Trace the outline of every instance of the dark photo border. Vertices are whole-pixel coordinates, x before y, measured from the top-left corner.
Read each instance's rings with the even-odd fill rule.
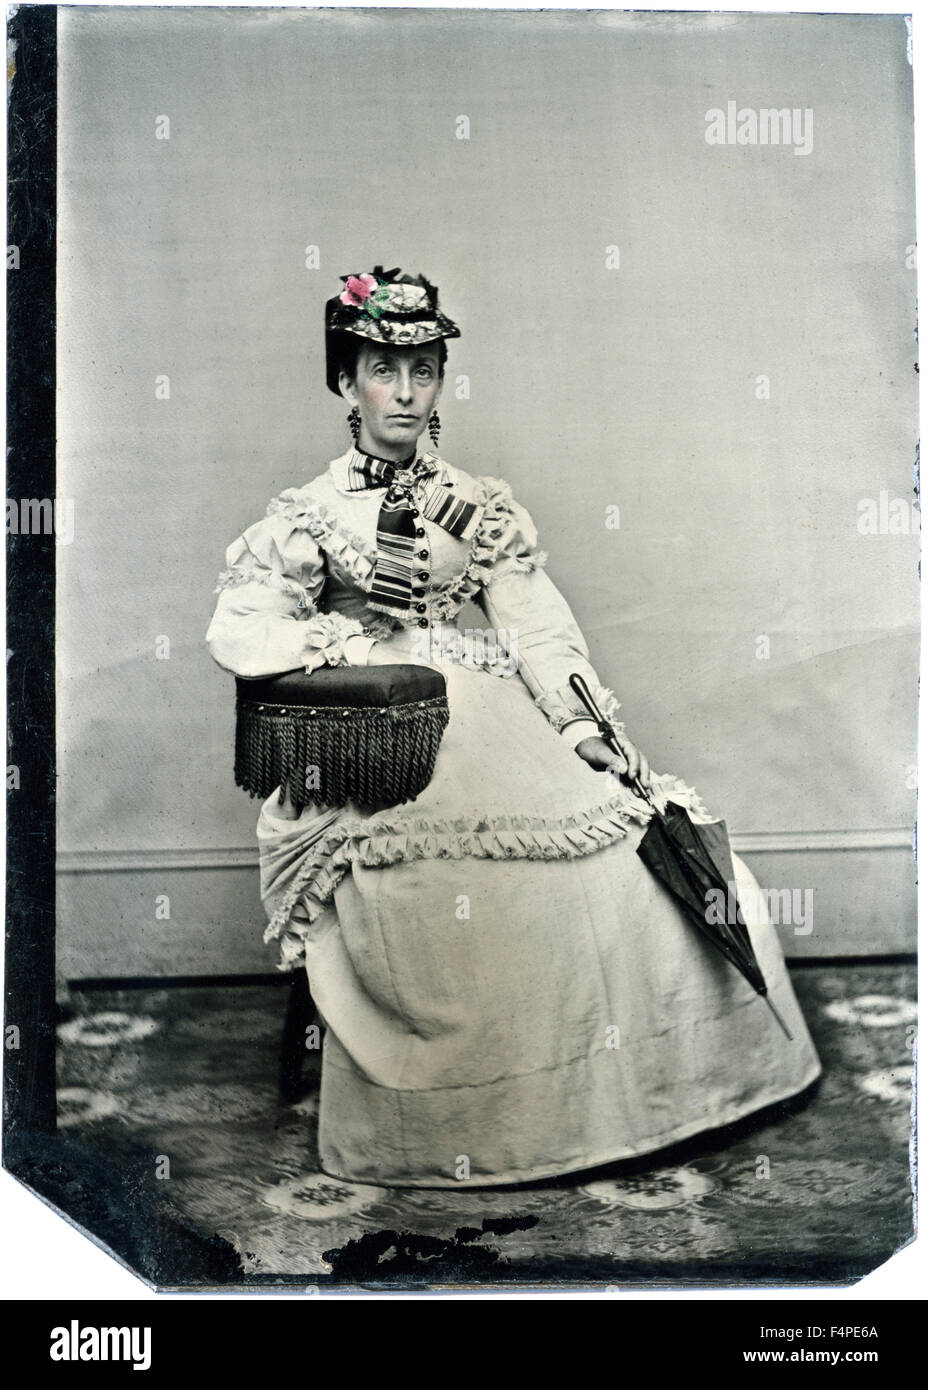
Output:
[[[160,1286],[228,1285],[242,1282],[241,1262],[230,1243],[185,1228],[155,1199],[143,1175],[152,1172],[150,1154],[125,1153],[107,1164],[56,1133],[55,819],[56,799],[55,650],[55,537],[51,526],[45,534],[7,534],[7,752],[8,770],[4,1027],[5,1057],[3,1167],[145,1280]],[[7,34],[12,50],[8,108],[8,245],[18,249],[18,264],[7,271],[7,498],[56,498],[56,310],[57,6],[23,6],[7,20]]]

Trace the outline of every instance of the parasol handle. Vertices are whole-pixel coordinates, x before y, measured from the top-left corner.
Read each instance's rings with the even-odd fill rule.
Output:
[[[617,742],[615,731],[610,722],[606,720],[595,701],[583,677],[576,672],[569,677],[569,684],[585,706],[591,717],[597,724],[601,736],[610,748],[620,756],[624,756]],[[650,793],[644,788],[639,778],[632,779],[634,788],[647,803],[656,808]]]

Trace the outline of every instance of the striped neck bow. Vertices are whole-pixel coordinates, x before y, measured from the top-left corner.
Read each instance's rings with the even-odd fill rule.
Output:
[[[478,523],[478,507],[453,491],[450,483],[434,481],[443,471],[439,460],[414,453],[400,462],[382,459],[356,450],[352,453],[347,472],[348,491],[387,488],[379,513],[376,532],[377,556],[368,602],[372,609],[390,613],[426,612],[425,596],[430,554],[423,522],[428,520],[463,541],[471,537]]]

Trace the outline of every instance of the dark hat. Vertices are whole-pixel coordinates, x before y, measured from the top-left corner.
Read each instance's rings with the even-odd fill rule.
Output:
[[[338,380],[340,368],[339,335],[344,333],[395,346],[413,346],[441,339],[459,337],[460,329],[439,310],[437,288],[421,276],[414,277],[400,272],[399,268],[387,271],[376,265],[372,273],[342,276],[345,287],[341,294],[326,302],[325,310],[326,346],[326,378],[329,389],[340,395]]]

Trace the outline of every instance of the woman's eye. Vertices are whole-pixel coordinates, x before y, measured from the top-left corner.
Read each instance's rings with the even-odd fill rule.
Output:
[[[432,373],[431,369],[427,367],[417,369],[417,376],[423,380],[432,380]]]

